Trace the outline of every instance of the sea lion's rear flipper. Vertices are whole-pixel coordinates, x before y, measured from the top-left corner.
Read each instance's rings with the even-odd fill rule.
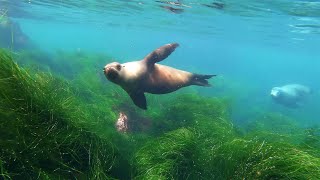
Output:
[[[207,79],[211,79],[209,78],[213,77],[217,75],[205,75],[197,74],[193,74],[191,81],[192,86],[193,85],[204,86],[209,87],[211,86],[207,80]]]
[[[142,109],[146,110],[147,109],[147,105],[146,98],[143,92],[131,92],[127,93],[129,94],[131,98],[135,105]]]
[[[163,46],[160,47],[149,54],[144,58],[144,62],[145,60],[148,65],[154,65],[154,64],[163,60],[169,56],[179,45],[178,43],[170,43],[172,44],[167,44]]]

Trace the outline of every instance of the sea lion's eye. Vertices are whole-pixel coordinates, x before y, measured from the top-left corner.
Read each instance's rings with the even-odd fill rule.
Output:
[[[121,70],[121,65],[119,63],[117,66],[116,64],[116,69],[119,70]]]

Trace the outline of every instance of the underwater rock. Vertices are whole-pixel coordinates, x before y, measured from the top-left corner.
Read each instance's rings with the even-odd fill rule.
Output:
[[[137,112],[135,107],[130,105],[126,103],[119,105],[112,110],[115,112],[119,112],[119,117],[116,122],[116,128],[118,132],[138,133],[141,133],[150,132],[150,131],[152,127],[152,119],[149,118]]]
[[[31,42],[29,37],[25,34],[23,32],[20,27],[20,25],[16,22],[13,21],[7,17],[3,16],[0,19],[0,39],[1,39],[0,43],[0,47],[11,48],[14,50],[16,50],[32,48],[33,46]]]
[[[120,112],[119,115],[119,117],[116,123],[116,127],[117,131],[122,132],[127,132],[128,128],[128,118],[126,114],[122,112]]]
[[[159,94],[165,94],[173,92],[181,88],[193,85],[208,87],[210,87],[209,81],[207,80],[217,75],[208,75],[196,74],[181,70],[173,68],[168,66],[157,64],[159,62],[167,58],[179,45],[178,43],[170,43],[162,46],[148,54],[146,57],[139,61],[128,62],[123,64],[117,62],[113,62],[106,65],[103,69],[105,75],[108,80],[122,87],[130,96],[135,105],[145,110],[147,109],[147,105],[146,98],[144,93]]]
[[[270,94],[273,100],[278,103],[287,107],[294,108],[300,107],[302,102],[306,99],[307,95],[308,95],[311,93],[311,89],[309,87],[299,84],[290,84],[279,87],[273,87]]]

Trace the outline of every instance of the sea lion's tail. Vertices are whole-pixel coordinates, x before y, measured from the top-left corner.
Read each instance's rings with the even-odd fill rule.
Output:
[[[209,87],[211,86],[207,80],[207,79],[211,79],[209,78],[213,77],[217,75],[207,75],[197,74],[193,74],[191,81],[192,86],[193,85],[204,86]]]

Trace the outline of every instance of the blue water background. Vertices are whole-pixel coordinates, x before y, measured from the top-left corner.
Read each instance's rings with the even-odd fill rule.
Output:
[[[241,122],[259,115],[260,111],[271,112],[279,112],[298,119],[306,126],[320,123],[317,115],[320,108],[320,52],[320,1],[295,1],[283,0],[258,2],[260,1],[219,1],[225,4],[225,9],[210,8],[200,5],[213,3],[209,1],[183,1],[184,5],[192,7],[182,7],[185,11],[179,15],[158,7],[163,3],[149,1],[52,1],[0,1],[2,4],[1,9],[8,9],[8,13],[14,21],[19,22],[22,29],[43,51],[54,52],[58,50],[101,52],[108,54],[118,61],[123,62],[141,59],[152,50],[164,44],[172,42],[177,42],[181,45],[172,55],[161,63],[189,71],[206,74],[217,74],[218,78],[210,80],[214,88],[196,88],[202,95],[230,97],[232,101],[232,113],[234,122]],[[272,87],[284,85],[290,83],[300,83],[311,87],[314,92],[306,105],[298,109],[288,109],[272,102],[269,94]],[[220,81],[219,87],[215,87],[215,81]],[[77,61],[75,58],[69,61]]]

